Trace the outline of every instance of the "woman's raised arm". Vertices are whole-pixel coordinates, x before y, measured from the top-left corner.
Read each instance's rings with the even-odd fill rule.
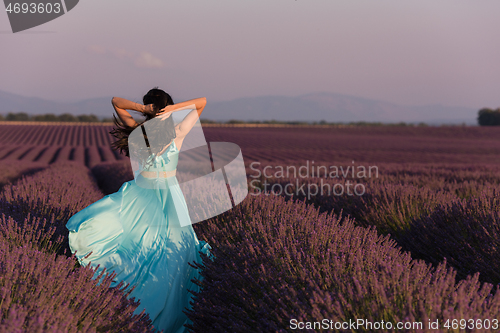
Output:
[[[129,127],[133,127],[137,125],[137,123],[127,110],[131,110],[143,113],[153,113],[153,105],[144,105],[137,103],[131,101],[123,98],[117,97],[113,97],[111,101],[114,108],[122,122]]]
[[[195,109],[187,114],[182,121],[178,124],[178,128],[179,136],[182,137],[186,136],[199,118],[206,104],[206,97],[199,98],[190,100],[165,107],[158,115],[162,118],[162,114],[165,114],[167,118],[169,113],[187,109]]]

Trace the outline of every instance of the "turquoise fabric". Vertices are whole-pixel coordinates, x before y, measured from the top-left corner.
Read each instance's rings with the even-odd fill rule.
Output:
[[[109,271],[115,271],[117,275],[112,287],[123,281],[135,287],[130,297],[134,297],[140,300],[140,305],[134,313],[139,314],[144,308],[149,315],[156,329],[169,333],[188,332],[183,325],[190,322],[182,311],[191,308],[192,295],[188,290],[199,291],[200,287],[192,282],[192,278],[201,279],[199,271],[188,264],[194,262],[202,263],[199,251],[210,256],[210,245],[203,241],[199,241],[191,225],[180,227],[179,220],[189,218],[186,203],[175,177],[151,179],[137,175],[136,180],[125,182],[117,192],[106,196],[72,216],[66,226],[69,231],[69,246],[82,265],[99,266],[96,276],[105,268]],[[175,169],[177,165],[178,150],[174,141],[160,157],[152,155],[148,166],[141,166],[141,170],[155,171],[169,171]],[[138,186],[142,181],[149,186]]]

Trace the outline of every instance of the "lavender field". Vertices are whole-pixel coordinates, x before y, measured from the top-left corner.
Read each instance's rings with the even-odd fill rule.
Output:
[[[202,289],[188,315],[193,322],[192,332],[471,332],[500,331],[500,203],[500,129],[492,127],[423,127],[395,126],[251,128],[203,126],[207,141],[232,141],[241,147],[246,166],[250,194],[237,207],[214,218],[194,225],[199,238],[211,243],[216,260],[204,262]],[[69,252],[65,224],[72,215],[106,195],[118,190],[122,183],[133,179],[128,159],[110,149],[110,125],[0,125],[0,284],[2,317],[0,332],[153,332],[148,314],[133,316],[137,302],[127,298],[123,288],[108,289],[112,276],[99,286],[94,282],[92,269],[80,267]],[[338,328],[334,324],[359,320],[390,323],[394,326],[375,329],[367,326]],[[396,323],[413,324],[421,322],[421,326],[396,328]],[[428,327],[438,320],[439,328]]]

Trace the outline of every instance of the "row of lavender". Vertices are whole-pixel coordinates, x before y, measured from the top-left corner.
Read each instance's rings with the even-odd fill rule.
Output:
[[[353,160],[357,162],[384,163],[431,163],[444,162],[471,165],[500,164],[500,132],[495,128],[463,127],[458,126],[446,127],[375,127],[360,126],[345,128],[310,128],[306,127],[288,128],[231,128],[203,127],[207,142],[233,142],[239,145],[246,161],[276,162],[305,160],[329,163],[349,162]],[[0,125],[0,160],[16,160],[24,162],[38,161],[51,164],[58,161],[73,160],[92,167],[102,162],[111,162],[125,158],[109,147],[114,138],[109,133],[113,127],[100,125],[88,126],[73,126]]]
[[[272,162],[280,163],[302,161],[312,161],[332,164],[348,162],[381,163],[426,163],[433,164],[443,162],[468,165],[500,164],[500,131],[496,128],[451,126],[447,127],[422,127],[361,126],[345,128],[310,128],[306,127],[288,128],[205,128],[206,140],[234,142],[240,146],[245,160],[267,163]]]
[[[88,125],[33,125],[0,125],[0,143],[7,145],[13,144],[18,145],[63,146],[109,146],[112,138],[109,133],[112,127],[98,124]]]
[[[134,311],[139,303],[133,299],[129,299],[123,285],[113,289],[109,288],[114,275],[108,275],[99,286],[93,278],[95,271],[90,268],[80,267],[74,257],[70,255],[65,225],[70,216],[103,196],[88,169],[80,163],[68,161],[49,165],[43,163],[21,164],[15,162],[3,161],[0,165],[2,172],[0,180],[4,185],[0,194],[0,332],[154,332],[148,314],[135,315]]]
[[[22,163],[29,163],[33,162],[49,164],[67,161],[73,161],[91,167],[103,162],[112,162],[126,158],[109,147],[114,138],[108,133],[113,127],[96,124],[94,125],[0,125],[0,161],[18,161]]]
[[[331,173],[305,177],[289,175],[279,173],[281,165],[271,165],[266,171],[253,168],[249,171],[251,187],[257,192],[267,196],[277,194],[287,199],[296,199],[313,205],[323,212],[336,212],[353,218],[355,225],[365,227],[375,227],[380,234],[391,236],[403,250],[411,252],[413,259],[423,259],[437,266],[444,260],[457,271],[457,279],[465,279],[468,275],[480,272],[479,281],[500,284],[500,203],[498,197],[500,190],[500,166],[462,166],[442,164],[426,165],[419,164],[402,166],[381,164],[372,172],[371,177],[360,177],[363,165],[345,166],[358,171],[351,173],[339,173],[337,178]],[[310,176],[313,168],[308,168]],[[303,167],[304,175],[308,174]],[[296,165],[295,171],[301,167]]]
[[[74,161],[88,167],[92,167],[103,162],[111,162],[124,159],[126,158],[108,147],[100,146],[78,146],[74,147],[70,146],[53,146],[33,145],[35,146],[19,145],[12,146],[0,146],[0,161],[9,161],[21,163],[30,163],[34,162],[46,164],[50,164],[67,161]]]

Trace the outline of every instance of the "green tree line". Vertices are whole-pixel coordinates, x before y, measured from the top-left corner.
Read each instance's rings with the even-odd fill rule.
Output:
[[[113,122],[113,118],[105,118],[101,120],[95,115],[78,115],[76,116],[68,113],[59,115],[50,114],[34,115],[30,115],[21,111],[20,113],[8,113],[6,117],[0,114],[0,121],[29,121],[52,122]],[[201,124],[272,124],[278,124],[301,125],[307,126],[308,125],[343,125],[374,126],[392,125],[399,126],[415,126],[414,124],[406,123],[402,122],[396,123],[366,122],[356,122],[342,123],[328,122],[324,120],[311,122],[301,121],[282,121],[274,120],[252,121],[233,120],[223,121],[217,121],[206,119],[200,119]],[[417,126],[428,126],[424,123],[420,123]]]
[[[499,126],[500,124],[500,107],[495,110],[488,108],[484,108],[478,111],[478,124],[482,126]]]
[[[200,123],[211,124],[269,124],[308,125],[344,125],[367,126],[430,126],[423,122],[417,124],[401,122],[395,123],[369,122],[360,121],[358,122],[328,122],[324,120],[311,122],[301,121],[281,121],[275,120],[251,121],[236,120],[234,119],[226,121],[217,121],[206,119],[200,119]],[[113,122],[113,118],[106,118],[100,119],[95,115],[75,115],[67,113],[59,115],[50,114],[32,115],[22,112],[17,113],[9,113],[5,116],[0,113],[0,121],[28,121],[51,122]],[[479,111],[478,121],[480,125],[500,125],[500,109],[494,110],[484,108]]]
[[[59,115],[50,114],[32,115],[22,112],[18,113],[9,113],[5,116],[0,114],[0,121],[28,121],[51,122],[112,122],[112,118],[106,118],[101,120],[95,115],[75,115],[67,113]]]

